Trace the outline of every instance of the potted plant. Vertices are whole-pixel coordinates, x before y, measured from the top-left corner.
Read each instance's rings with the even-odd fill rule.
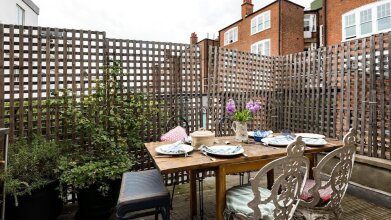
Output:
[[[255,101],[250,100],[250,101],[246,103],[246,108],[240,111],[236,109],[236,107],[235,102],[231,99],[227,102],[226,106],[226,110],[229,115],[232,115],[233,124],[232,125],[232,129],[234,130],[235,134],[235,138],[237,141],[241,141],[245,142],[248,141],[247,124],[247,122],[253,119],[253,115],[258,111],[261,109],[261,103],[257,101],[253,102]]]
[[[71,188],[77,195],[79,208],[77,214],[78,219],[105,219],[110,215],[116,204],[119,194],[121,178],[123,173],[129,171],[135,162],[130,149],[142,146],[142,141],[139,134],[141,126],[147,123],[148,114],[155,114],[153,110],[145,111],[144,96],[125,90],[118,81],[123,75],[120,63],[112,61],[110,66],[105,68],[103,79],[96,82],[89,95],[85,95],[82,99],[74,99],[68,91],[54,92],[56,99],[52,103],[61,108],[61,113],[68,127],[73,127],[80,138],[74,139],[68,150],[60,159],[59,165],[60,183],[60,189],[66,189]]]
[[[59,145],[53,140],[48,140],[41,136],[34,136],[29,144],[25,139],[18,140],[8,148],[8,165],[7,170],[2,177],[6,184],[6,192],[7,196],[6,203],[6,219],[19,220],[29,219],[50,220],[55,219],[60,214],[62,207],[62,202],[59,197],[59,193],[57,189],[59,184],[55,169],[57,168],[60,151]]]

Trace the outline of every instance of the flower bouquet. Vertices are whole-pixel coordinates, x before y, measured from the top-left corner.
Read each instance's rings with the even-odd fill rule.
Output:
[[[249,121],[253,119],[253,115],[262,108],[260,103],[259,101],[255,101],[255,102],[251,100],[250,101],[246,103],[246,108],[240,111],[239,112],[236,108],[235,102],[231,99],[227,102],[226,106],[226,110],[228,114],[233,115],[232,117],[233,121],[232,128],[236,134],[234,138],[238,141],[246,141],[248,140],[247,127],[247,121]]]

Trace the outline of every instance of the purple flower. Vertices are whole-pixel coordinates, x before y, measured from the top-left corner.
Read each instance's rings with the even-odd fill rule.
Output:
[[[253,114],[254,114],[259,110],[261,109],[261,103],[257,101],[255,102],[254,103],[251,99],[246,105],[246,108]]]
[[[236,110],[235,102],[231,99],[227,102],[226,106],[226,110],[228,113],[229,114],[233,114]]]

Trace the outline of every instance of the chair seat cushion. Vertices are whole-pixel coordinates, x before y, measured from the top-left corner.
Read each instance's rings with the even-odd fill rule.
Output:
[[[232,188],[227,191],[226,196],[226,210],[224,211],[224,215],[226,219],[232,214],[239,213],[248,217],[252,217],[253,211],[248,205],[249,202],[254,199],[254,195],[252,189],[250,185],[245,186],[237,186]],[[271,220],[269,219],[274,219],[273,214],[275,207],[273,203],[269,203],[267,204],[263,204],[259,206],[262,215],[262,219]],[[259,188],[262,201],[263,200],[271,195],[270,190],[261,187]]]
[[[121,189],[117,205],[117,213],[122,212],[124,213],[133,210],[141,210],[146,208],[150,208],[163,205],[164,203],[169,202],[170,195],[164,184],[162,176],[158,170],[145,170],[147,171],[131,172],[127,172],[123,174]]]
[[[302,200],[307,201],[311,201],[313,197],[313,195],[308,191],[315,186],[315,180],[311,179],[308,179],[305,184],[302,195],[300,197]],[[325,189],[320,189],[319,191],[320,197],[324,203],[330,200],[331,198],[332,189],[331,186],[330,186]],[[327,182],[323,181],[322,180],[322,185],[323,185]]]
[[[184,140],[187,136],[186,130],[182,127],[181,126],[177,126],[161,136],[161,141],[177,141]]]

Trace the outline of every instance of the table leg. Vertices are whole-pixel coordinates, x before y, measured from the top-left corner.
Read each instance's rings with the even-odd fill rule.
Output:
[[[216,220],[222,220],[223,218],[223,213],[225,208],[226,200],[226,179],[225,168],[223,167],[219,167],[216,171]]]
[[[313,167],[317,166],[316,165],[316,156],[318,155],[314,154],[309,154],[308,157],[310,162],[309,173],[309,178],[311,179],[315,178],[313,176]]]
[[[190,219],[196,219],[197,213],[197,192],[196,175],[197,171],[193,170],[195,171],[191,170],[189,174],[190,174],[190,217],[191,215]]]
[[[271,170],[267,172],[267,187],[270,191],[271,190],[274,183],[274,170]]]

